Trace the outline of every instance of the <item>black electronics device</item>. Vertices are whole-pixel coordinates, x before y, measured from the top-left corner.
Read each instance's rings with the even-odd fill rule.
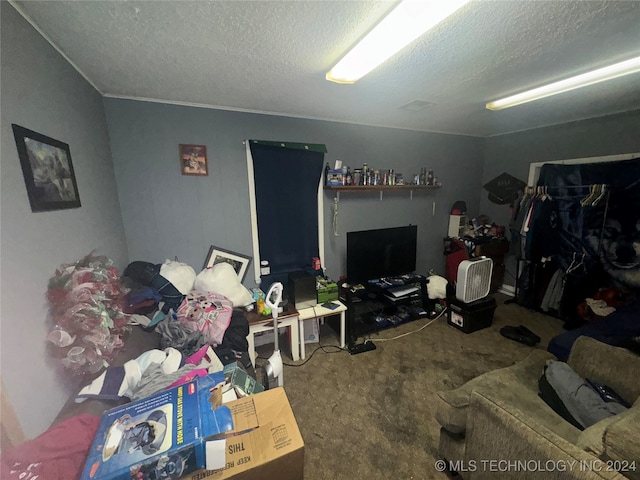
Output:
[[[315,306],[317,303],[316,277],[308,272],[303,270],[292,272],[288,274],[288,286],[287,293],[289,301],[293,304],[296,309],[301,309]]]
[[[349,346],[348,350],[351,355],[362,353],[369,351],[375,350],[376,346],[372,341],[368,340],[360,344],[354,344],[356,345]]]
[[[416,268],[417,236],[417,225],[361,231],[347,232],[347,279],[350,284],[367,284],[370,280],[398,276],[414,272]]]
[[[321,305],[321,306],[328,309],[333,310],[337,309],[339,306],[340,305],[332,302],[326,302]]]

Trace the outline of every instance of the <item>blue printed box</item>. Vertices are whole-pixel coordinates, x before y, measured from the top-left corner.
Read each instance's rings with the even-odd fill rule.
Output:
[[[133,480],[157,478],[177,478],[207,466],[207,445],[212,437],[233,429],[232,416],[228,406],[220,405],[225,374],[218,372],[177,387],[160,392],[152,396],[106,411],[103,415],[82,473],[81,480]]]

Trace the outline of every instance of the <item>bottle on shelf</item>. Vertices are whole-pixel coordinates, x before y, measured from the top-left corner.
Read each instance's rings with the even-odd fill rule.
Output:
[[[433,170],[429,170],[427,176],[426,186],[427,185],[434,185],[434,175]]]
[[[353,185],[358,186],[362,185],[362,169],[360,168],[355,168],[353,172],[353,176],[352,179]]]

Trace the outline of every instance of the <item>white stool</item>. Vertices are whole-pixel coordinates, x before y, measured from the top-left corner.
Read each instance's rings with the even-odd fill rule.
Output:
[[[299,334],[300,358],[306,359],[304,336],[304,320],[317,318],[318,319],[324,319],[324,317],[340,314],[340,347],[345,349],[345,325],[346,317],[345,313],[347,308],[343,303],[337,300],[332,301],[339,307],[333,309],[328,309],[319,304],[313,307],[309,307],[298,311],[299,325]]]

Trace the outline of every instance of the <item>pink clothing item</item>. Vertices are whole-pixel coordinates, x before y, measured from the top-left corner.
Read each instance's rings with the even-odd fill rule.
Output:
[[[190,356],[185,360],[185,364],[191,364],[197,366],[204,362],[210,364],[214,360],[219,361],[213,350],[211,350],[211,356],[209,353],[210,345],[205,345],[196,352]]]
[[[181,326],[190,331],[198,331],[202,333],[207,342],[214,346],[221,344],[226,330],[229,325],[231,319],[233,308],[232,302],[222,295],[211,292],[205,292],[193,291],[186,295],[176,313],[176,316]]]
[[[2,479],[39,480],[66,480],[79,478],[98,427],[101,418],[87,414],[81,414],[55,424],[39,436],[5,452],[0,457],[0,469],[2,473]]]

